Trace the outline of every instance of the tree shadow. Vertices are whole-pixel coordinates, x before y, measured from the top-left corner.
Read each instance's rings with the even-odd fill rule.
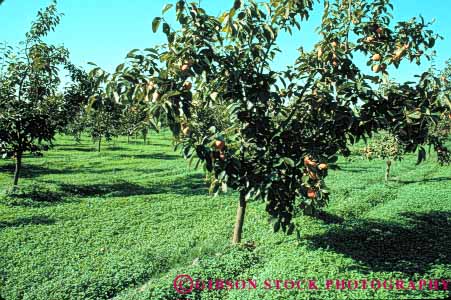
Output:
[[[340,224],[344,222],[344,218],[343,218],[339,216],[335,215],[323,210],[319,210],[315,215],[315,218],[322,220],[324,223],[329,224]]]
[[[34,185],[30,186],[24,185],[26,186],[20,186],[14,190],[7,190],[4,194],[0,196],[0,201],[4,204],[10,206],[35,207],[41,207],[52,206],[63,203],[67,203],[69,202],[66,196],[63,192],[51,190],[45,187],[47,186]]]
[[[181,158],[180,156],[176,155],[172,155],[161,152],[161,153],[140,154],[122,154],[118,156],[121,158],[125,158],[144,159],[152,159],[171,160],[176,160]]]
[[[20,178],[31,178],[38,177],[42,175],[61,174],[68,174],[77,173],[80,171],[72,167],[71,169],[63,168],[55,169],[37,165],[33,164],[27,164],[25,161],[21,168],[20,174]],[[0,166],[0,172],[10,173],[11,175],[14,174],[15,165],[10,163]]]
[[[46,216],[33,216],[31,217],[26,217],[18,218],[14,220],[10,221],[0,221],[0,229],[4,228],[17,227],[31,225],[51,225],[55,223],[55,219],[50,218]]]
[[[102,145],[106,151],[126,151],[130,150],[128,148],[116,145],[106,145],[108,146]],[[97,147],[95,150],[97,151]],[[99,152],[102,153],[102,152],[103,151]]]
[[[402,272],[409,275],[417,273],[423,274],[435,264],[451,264],[451,212],[434,211],[429,213],[403,213],[399,215],[403,223],[398,223],[374,220],[359,220],[355,222],[334,226],[324,234],[308,238],[311,246],[315,248],[321,247],[344,254],[362,263],[374,271]]]
[[[59,151],[67,151],[84,152],[94,152],[95,150],[96,149],[84,146],[78,146],[80,147],[72,146],[66,146],[62,145],[54,148],[56,149],[54,150]]]
[[[84,145],[76,146],[71,146],[59,145],[54,147],[55,150],[60,151],[68,151],[83,152],[87,152],[94,153],[92,152],[102,153],[103,151],[102,150],[107,151],[105,152],[112,151],[125,151],[129,149],[121,146],[113,145],[104,145],[102,144],[100,152],[98,152],[96,144],[90,145],[82,144]]]
[[[208,195],[208,188],[203,179],[203,174],[191,174],[178,179],[176,182],[164,184],[156,184],[147,186],[122,180],[114,183],[102,184],[60,184],[56,181],[51,183],[59,184],[61,191],[67,195],[82,197],[103,197],[107,196],[112,197],[123,197],[144,195],[165,194],[173,194],[189,196],[200,195]]]
[[[166,144],[164,143],[150,142],[149,141],[147,145],[151,146],[166,147],[172,147],[172,144],[170,143],[166,143]]]
[[[394,182],[401,184],[415,184],[419,183],[422,184],[426,184],[432,182],[438,182],[447,181],[451,181],[451,177],[434,177],[436,178],[431,178],[419,180],[391,180]]]
[[[354,173],[365,173],[369,171],[367,170],[379,169],[381,168],[375,167],[358,167],[352,166],[354,167],[342,167],[341,166],[340,171]]]

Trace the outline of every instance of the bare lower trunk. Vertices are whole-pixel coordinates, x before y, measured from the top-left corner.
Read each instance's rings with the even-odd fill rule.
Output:
[[[130,134],[127,134],[127,143],[130,144]]]
[[[145,146],[147,143],[147,134],[145,134],[143,136]]]
[[[100,135],[98,142],[98,152],[102,151],[101,150],[101,144],[102,138]]]
[[[387,168],[386,166],[385,181],[388,181],[390,176],[390,171],[392,162],[389,160],[387,160],[386,162]]]
[[[242,234],[245,215],[246,207],[245,194],[246,193],[242,191],[241,190],[240,195],[239,203],[237,208],[236,219],[233,235],[232,243],[235,244],[239,244],[241,241]]]
[[[14,179],[13,186],[16,187],[18,186],[18,182],[19,180],[22,163],[22,153],[17,153],[16,156],[16,162],[15,166]]]

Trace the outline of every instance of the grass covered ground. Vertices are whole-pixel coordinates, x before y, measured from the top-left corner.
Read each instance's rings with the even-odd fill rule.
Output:
[[[179,298],[218,299],[356,299],[448,298],[451,294],[443,291],[417,290],[325,290],[321,284],[327,279],[451,279],[451,167],[438,167],[433,156],[420,166],[415,166],[416,156],[409,156],[402,162],[393,164],[393,180],[387,184],[383,182],[385,162],[340,159],[341,170],[331,171],[326,181],[332,190],[330,205],[320,219],[301,217],[297,219],[302,238],[273,233],[262,203],[256,202],[249,205],[244,228],[244,240],[254,246],[246,248],[231,248],[230,243],[237,198],[235,194],[210,197],[201,172],[189,169],[186,161],[173,151],[168,134],[152,135],[149,144],[135,143],[129,144],[122,138],[104,147],[101,153],[95,152],[95,145],[85,138],[79,145],[69,137],[58,137],[55,148],[41,157],[25,157],[21,190],[13,197],[7,196],[6,191],[12,180],[13,161],[0,160],[0,298],[56,300],[73,299],[175,299]],[[259,288],[250,290],[212,291],[193,294],[187,297],[178,296],[171,287],[176,274],[189,274],[198,278],[243,279],[254,278],[259,284]],[[260,285],[265,279],[313,279],[318,281],[321,289],[309,291],[263,289]]]

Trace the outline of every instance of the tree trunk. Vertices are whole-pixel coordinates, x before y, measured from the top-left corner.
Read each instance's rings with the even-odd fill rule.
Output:
[[[127,143],[130,144],[130,135],[128,132],[127,137]]]
[[[98,142],[98,152],[102,151],[101,150],[101,144],[102,138],[100,135]]]
[[[240,191],[240,196],[239,203],[237,208],[236,219],[233,235],[232,243],[235,244],[239,244],[241,241],[242,234],[245,215],[246,207],[246,202],[245,197],[246,193],[244,191]]]
[[[387,168],[386,166],[385,181],[388,181],[390,176],[391,163],[393,163],[389,160],[386,161]]]
[[[146,146],[147,142],[147,134],[143,134],[144,143]]]
[[[14,188],[18,186],[18,182],[19,180],[22,163],[22,153],[20,152],[19,151],[16,155],[16,160],[14,176],[14,180],[13,184]]]

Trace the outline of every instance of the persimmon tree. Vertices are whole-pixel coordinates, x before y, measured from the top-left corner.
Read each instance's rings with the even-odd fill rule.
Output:
[[[166,44],[142,54],[132,51],[128,67],[120,65],[107,84],[107,91],[121,100],[153,98],[148,102],[154,117],[166,116],[184,156],[191,160],[197,158],[212,178],[212,190],[216,192],[231,189],[240,193],[232,242],[240,243],[247,204],[252,199],[260,199],[266,202],[266,210],[274,220],[274,231],[281,230],[289,234],[294,232],[293,216],[299,209],[310,214],[327,204],[330,193],[325,184],[329,163],[336,163],[338,154],[350,155],[349,145],[384,129],[404,143],[406,151],[414,151],[420,145],[428,143],[427,132],[444,108],[439,100],[440,80],[428,72],[419,76],[417,82],[395,83],[383,94],[379,93],[378,85],[388,78],[390,72],[402,63],[420,63],[422,58],[429,58],[437,37],[429,28],[429,24],[420,19],[394,23],[390,12],[392,5],[387,0],[367,1],[324,1],[322,22],[318,29],[320,40],[310,52],[299,43],[299,57],[284,71],[275,71],[272,64],[277,54],[283,51],[279,46],[281,35],[300,30],[317,4],[311,0],[234,1],[231,9],[216,17],[209,14],[197,4],[181,0],[164,7],[163,14],[174,7],[178,28],[173,28],[164,16],[155,18],[152,24],[154,32],[161,27],[167,38]],[[229,118],[224,122],[219,122],[222,116],[216,115],[216,121],[201,115],[220,106]],[[360,66],[354,60],[357,55],[368,57],[368,66]],[[204,117],[205,124],[198,123]]]
[[[393,161],[401,161],[403,158],[404,150],[403,148],[392,134],[385,133],[381,133],[374,136],[367,146],[362,149],[362,153],[365,158],[370,160],[375,159],[381,159],[386,161],[385,181],[389,180],[391,168]]]
[[[96,88],[93,80],[89,77],[88,73],[81,68],[77,67],[72,64],[69,64],[66,69],[68,69],[71,80],[69,84],[64,87],[64,104],[63,115],[65,122],[64,126],[60,130],[60,132],[70,135],[72,135],[78,143],[81,139],[81,134],[87,130],[87,122],[88,114],[87,109],[90,97],[95,93]]]
[[[60,16],[57,12],[55,2],[45,9],[39,12],[37,18],[32,24],[31,29],[26,35],[25,41],[17,48],[7,47],[0,55],[2,57],[0,67],[0,154],[5,158],[13,158],[16,164],[15,168],[13,185],[18,186],[23,155],[27,152],[39,154],[50,145],[63,119],[60,113],[63,101],[62,96],[57,90],[60,83],[60,68],[68,62],[68,52],[64,47],[56,46],[47,43],[43,40],[49,32],[53,31],[60,21]]]
[[[120,122],[120,130],[122,134],[126,134],[127,136],[128,144],[130,141],[130,136],[134,135],[141,134],[144,140],[144,144],[147,144],[147,136],[150,130],[154,130],[158,132],[159,128],[157,126],[153,121],[153,119],[149,113],[149,108],[147,104],[143,102],[132,102],[134,103],[127,104],[122,110]]]
[[[86,129],[89,133],[93,141],[97,143],[97,151],[101,152],[101,143],[103,138],[107,141],[109,141],[114,137],[118,135],[120,131],[120,121],[122,110],[122,105],[116,101],[113,95],[109,95],[106,90],[104,83],[110,75],[109,73],[99,68],[96,68],[90,72],[89,77],[93,84],[93,91],[88,102],[85,119]]]

